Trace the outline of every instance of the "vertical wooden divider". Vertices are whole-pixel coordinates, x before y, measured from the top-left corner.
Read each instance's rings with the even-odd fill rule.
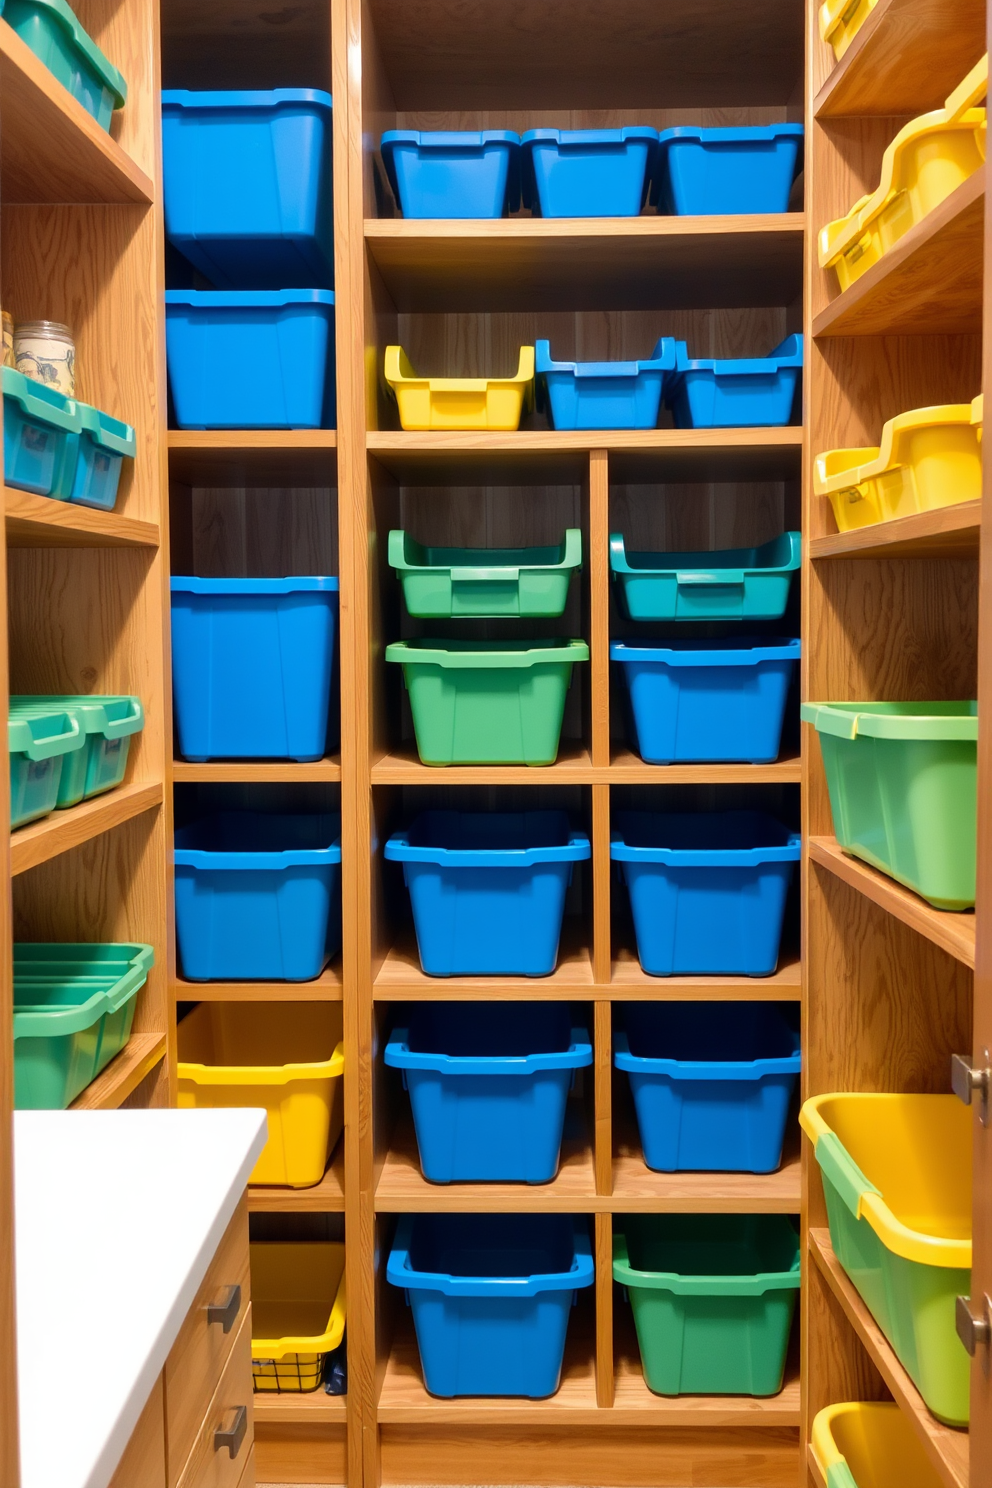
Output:
[[[0,898],[0,1481],[8,1488],[19,1488],[19,1450],[14,1253],[13,1161],[13,1024],[12,905],[10,867],[9,791],[0,792],[0,849],[3,892]],[[8,696],[6,533],[0,530],[0,697]],[[0,757],[7,758],[7,712],[0,712]]]

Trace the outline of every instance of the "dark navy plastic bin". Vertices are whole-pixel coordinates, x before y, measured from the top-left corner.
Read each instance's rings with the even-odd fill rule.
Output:
[[[789,424],[803,361],[803,336],[793,333],[784,339],[767,357],[722,360],[689,358],[686,343],[678,342],[676,348],[676,369],[666,382],[665,403],[672,411],[677,428],[780,426]]]
[[[638,216],[647,197],[658,136],[657,130],[647,126],[630,126],[618,129],[571,130],[533,129],[522,136],[522,192],[524,206],[548,218]]]
[[[556,429],[644,429],[657,427],[664,377],[674,369],[676,344],[673,338],[662,338],[657,341],[650,360],[589,363],[551,360],[549,340],[537,340],[535,348],[535,369],[542,398],[546,398],[552,427]]]
[[[387,1268],[387,1281],[404,1289],[411,1305],[426,1389],[435,1396],[517,1396],[540,1399],[552,1395],[558,1388],[570,1313],[579,1289],[593,1285],[594,1267],[587,1224],[584,1218],[555,1214],[438,1214],[405,1214],[399,1220]]]
[[[218,579],[172,577],[173,688],[180,749],[185,759],[197,761],[219,758],[318,760],[329,744],[329,712],[338,604],[338,579],[331,577],[299,577],[280,579]]]
[[[623,1010],[623,1029],[614,1032],[614,1064],[629,1075],[646,1166],[657,1171],[683,1170],[772,1172],[780,1165],[787,1116],[800,1073],[800,1035],[782,1008],[768,1003],[724,1003],[714,1019],[712,1003],[667,1003],[630,1003]]]
[[[405,1088],[409,1090],[423,1174],[430,1182],[485,1181],[547,1183],[557,1174],[567,1096],[574,1082],[575,1070],[592,1064],[592,1048],[587,1028],[573,1027],[569,1007],[557,1003],[422,1003],[412,1008],[407,1026],[395,1027],[385,1050],[385,1064],[402,1069]]]
[[[383,134],[380,148],[387,176],[404,217],[416,219],[458,218],[498,218],[519,206],[519,177],[520,137],[508,130],[466,131],[431,131],[391,130]]]
[[[334,428],[336,423],[333,291],[318,289],[290,289],[279,291],[216,291],[170,290],[165,293],[167,358],[171,393],[179,429],[235,428],[282,429]]]
[[[675,127],[660,132],[655,167],[656,195],[660,211],[682,215],[729,215],[786,212],[792,185],[800,165],[804,130],[802,124],[780,124],[760,127],[720,128]]]
[[[575,863],[590,858],[589,836],[571,829],[566,813],[560,811],[488,812],[428,811],[418,817],[409,830],[393,835],[385,846],[385,858],[403,863],[404,879],[409,889],[422,967],[428,975],[548,975],[555,969],[565,900]]]
[[[184,976],[192,980],[309,980],[317,977],[341,947],[340,818],[332,813],[284,814],[234,811],[218,813],[176,830],[175,839],[176,934]]]
[[[787,892],[800,852],[801,837],[769,815],[755,811],[675,813],[617,812],[611,835],[611,856],[628,888],[641,968],[650,975],[770,975],[776,970]]]
[[[165,91],[162,95],[163,184],[166,237],[217,289],[275,289],[333,287],[332,184],[332,98],[319,90],[282,88],[270,91]]]
[[[611,643],[610,659],[621,667],[629,698],[635,746],[646,763],[697,762],[732,762],[765,763],[778,759],[786,702],[800,656],[800,640],[760,641],[748,637],[708,642],[670,640],[654,645]]]

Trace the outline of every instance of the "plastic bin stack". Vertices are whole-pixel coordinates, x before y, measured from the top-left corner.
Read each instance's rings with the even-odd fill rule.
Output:
[[[125,107],[127,95],[126,80],[86,32],[66,0],[0,0],[0,15],[54,76],[96,121],[100,128],[109,131],[114,111]]]
[[[106,511],[115,508],[125,459],[133,462],[137,448],[136,430],[124,422],[6,366],[0,369],[3,398],[4,474],[6,485],[38,495]]]
[[[250,1268],[252,1311],[252,1382],[256,1393],[309,1393],[334,1382],[330,1366],[335,1353],[342,1349],[346,1319],[345,1246],[334,1242],[257,1241],[250,1244]],[[332,1387],[329,1393],[345,1393]]]
[[[124,780],[131,738],[144,728],[144,710],[138,697],[89,695],[25,696],[11,695],[9,702],[8,743],[10,762],[11,828],[17,828],[115,788]]]

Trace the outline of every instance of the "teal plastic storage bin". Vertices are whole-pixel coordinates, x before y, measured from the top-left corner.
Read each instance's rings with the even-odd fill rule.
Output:
[[[121,74],[88,35],[65,0],[0,0],[0,14],[37,57],[105,131],[109,129],[113,112],[125,105],[128,86]]]
[[[785,611],[792,580],[801,563],[801,533],[787,532],[759,547],[705,552],[627,552],[623,535],[615,532],[610,538],[610,566],[623,610],[631,620],[760,620],[781,618]]]
[[[131,1035],[137,993],[146,981],[155,956],[151,946],[139,944],[57,944],[15,943],[13,950],[13,979],[14,1103],[16,1109],[65,1109],[126,1045]]]
[[[129,751],[130,738],[143,729],[144,713],[140,699],[134,696],[12,696],[10,700],[11,717],[32,716],[45,711],[57,717],[65,715],[77,721],[83,737],[83,747],[64,756],[56,803],[57,808],[66,808],[116,787],[123,782]]]
[[[562,544],[522,549],[463,549],[422,546],[403,530],[390,531],[388,559],[401,580],[407,611],[413,616],[427,618],[551,617],[560,615],[565,608],[571,574],[582,566],[582,538],[580,529],[567,529]]]
[[[136,435],[132,427],[92,406],[77,402],[81,425],[78,453],[69,498],[74,503],[102,510],[112,510],[116,502],[124,458],[134,460],[136,452]]]
[[[78,720],[65,711],[54,710],[50,705],[34,709],[11,710],[8,726],[8,743],[10,762],[11,829],[48,815],[56,807],[65,758],[83,750],[86,740]]]
[[[2,367],[4,445],[4,480],[7,485],[39,495],[66,501],[72,492],[82,425],[80,406],[75,401],[11,368]]]

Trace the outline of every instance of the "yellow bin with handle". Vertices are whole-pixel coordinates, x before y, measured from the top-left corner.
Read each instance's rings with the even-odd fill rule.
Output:
[[[345,1246],[335,1242],[261,1242],[250,1244],[252,1327],[251,1349],[254,1390],[261,1393],[303,1393],[317,1390],[323,1381],[326,1358],[343,1340],[346,1318]]]
[[[810,1444],[813,1456],[828,1488],[943,1488],[943,1480],[928,1458],[918,1435],[898,1405],[892,1402],[846,1402],[832,1405],[818,1412],[812,1423]]]
[[[832,47],[837,62],[843,57],[863,24],[877,4],[879,0],[824,0],[820,7],[818,19],[821,39]]]
[[[401,427],[406,430],[475,430],[512,431],[518,428],[523,411],[533,407],[535,367],[535,347],[521,345],[516,375],[506,378],[454,378],[422,377],[415,373],[402,347],[395,345],[386,347],[384,369],[386,382],[397,403]]]

